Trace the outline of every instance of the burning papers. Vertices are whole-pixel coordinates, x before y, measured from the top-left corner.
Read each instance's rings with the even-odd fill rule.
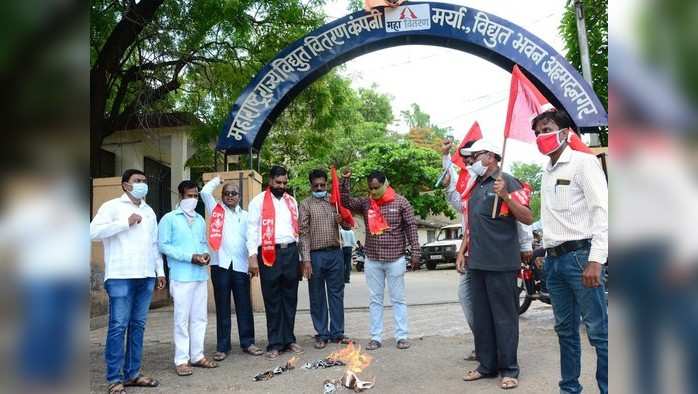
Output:
[[[268,380],[272,378],[276,375],[279,375],[287,371],[294,369],[298,359],[297,357],[293,356],[287,362],[284,366],[278,366],[271,370],[266,371],[259,374],[253,377],[253,381],[257,382],[260,381],[264,381]]]

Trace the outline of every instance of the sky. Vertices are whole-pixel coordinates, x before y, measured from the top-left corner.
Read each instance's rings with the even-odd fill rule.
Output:
[[[432,123],[442,127],[452,127],[455,139],[461,139],[475,120],[479,122],[485,138],[501,143],[503,139],[503,129],[507,110],[510,72],[476,56],[461,51],[438,47],[418,45],[406,45],[376,51],[353,59],[345,64],[341,74],[350,78],[355,88],[376,86],[376,90],[392,97],[394,117],[399,119],[400,111],[408,109],[412,103],[417,103],[423,111],[430,115]],[[508,20],[524,28],[545,41],[560,53],[564,53],[564,44],[558,32],[558,28],[564,9],[566,0],[444,0],[443,2],[463,5],[493,14]],[[507,142],[505,168],[515,161],[543,164],[546,158],[539,154],[535,146],[514,140]],[[331,0],[324,6],[329,21],[348,15],[347,0]],[[398,121],[392,128],[397,131],[407,133],[407,126]]]

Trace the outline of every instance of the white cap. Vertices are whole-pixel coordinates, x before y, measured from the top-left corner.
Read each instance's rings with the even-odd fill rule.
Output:
[[[486,151],[491,152],[500,156],[501,156],[502,152],[501,151],[502,147],[498,144],[494,143],[491,141],[482,139],[475,141],[475,142],[468,150],[472,153],[482,151]]]

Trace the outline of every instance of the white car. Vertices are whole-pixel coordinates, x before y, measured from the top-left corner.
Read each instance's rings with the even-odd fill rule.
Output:
[[[463,237],[463,232],[461,224],[452,224],[443,227],[440,229],[435,241],[429,242],[421,246],[421,257],[422,263],[426,265],[428,270],[434,270],[438,264],[455,263],[457,251],[459,250]]]

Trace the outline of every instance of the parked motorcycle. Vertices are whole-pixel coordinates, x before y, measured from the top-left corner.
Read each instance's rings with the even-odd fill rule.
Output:
[[[364,270],[365,256],[366,258],[365,253],[362,246],[362,248],[355,248],[352,253],[352,264],[358,272],[362,272]]]
[[[543,268],[544,260],[542,257],[539,261],[540,266],[537,265],[535,259],[531,259],[530,263],[521,262],[521,268],[518,274],[517,281],[517,290],[519,298],[519,316],[527,311],[534,300],[538,300],[547,304],[551,304],[551,300],[546,285],[543,273]],[[608,267],[605,263],[604,277],[606,300],[608,300]]]

